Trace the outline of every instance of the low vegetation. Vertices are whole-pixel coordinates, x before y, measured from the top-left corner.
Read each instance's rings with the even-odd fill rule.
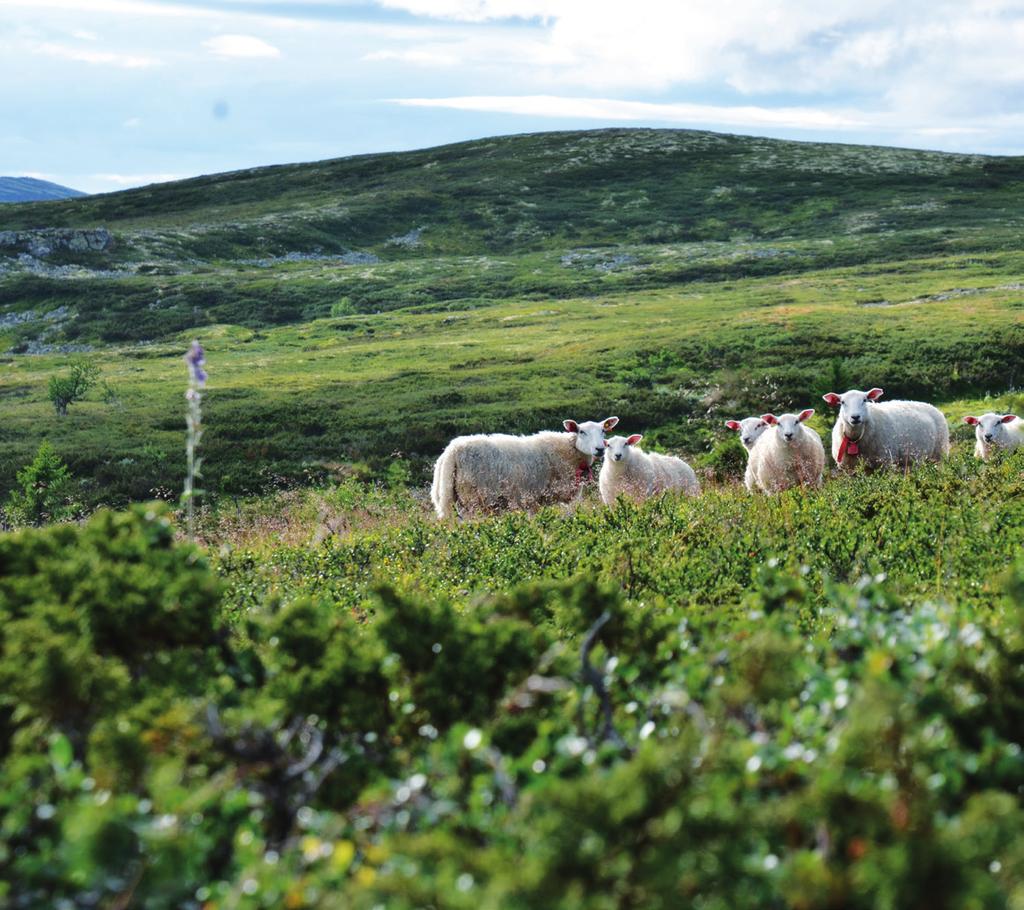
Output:
[[[0,870],[9,906],[110,904],[161,907],[674,907],[682,900],[717,908],[910,907],[926,891],[935,907],[1003,907],[1020,898],[1024,820],[1016,794],[1024,779],[1021,751],[1024,564],[1012,568],[1024,542],[1020,454],[985,465],[963,456],[909,473],[838,478],[821,490],[752,499],[734,488],[607,509],[591,505],[446,527],[420,517],[401,486],[369,497],[382,522],[375,528],[280,547],[273,530],[224,537],[214,557],[177,543],[165,513],[154,507],[0,538],[2,640]],[[335,521],[346,509],[342,491],[333,500]]]
[[[40,206],[5,206],[0,245],[0,482],[5,530],[0,536],[0,903],[15,910],[356,908],[809,910],[830,907],[1000,910],[1024,905],[1024,763],[1019,734],[1024,725],[1024,450],[979,462],[963,414],[1020,410],[1024,345],[1022,160],[778,142],[681,131],[628,130],[515,137],[418,152],[249,171]],[[603,507],[591,485],[573,506],[454,524],[435,521],[425,492],[431,463],[452,436],[469,431],[528,432],[614,414],[651,449],[684,453],[702,477],[703,494]],[[826,478],[823,488],[752,497],[739,486],[746,455],[725,419],[817,407],[812,430],[830,430],[822,393],[871,387],[936,403],[951,421],[954,452],[939,466]],[[171,511],[186,473],[186,349],[192,339],[188,494],[202,458],[203,493],[184,522]],[[76,370],[89,379],[61,410],[48,394]]]

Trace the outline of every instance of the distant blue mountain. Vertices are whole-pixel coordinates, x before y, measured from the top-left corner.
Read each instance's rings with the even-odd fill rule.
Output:
[[[0,203],[5,203],[55,200],[88,195],[80,191],[46,181],[27,177],[6,177],[0,176]]]

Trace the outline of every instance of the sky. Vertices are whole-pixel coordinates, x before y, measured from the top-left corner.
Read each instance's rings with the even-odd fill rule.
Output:
[[[412,149],[500,134],[623,126],[691,128],[804,140],[850,142],[996,154],[1024,154],[1024,0],[464,0],[0,0],[0,175],[39,177],[89,192],[103,192],[201,174],[371,152]]]

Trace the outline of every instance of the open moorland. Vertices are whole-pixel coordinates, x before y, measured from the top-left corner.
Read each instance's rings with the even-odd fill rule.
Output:
[[[684,131],[614,130],[508,137],[416,152],[259,169],[74,200],[0,207],[0,479],[13,532],[0,534],[0,901],[17,908],[715,908],[1009,908],[1024,906],[1024,559],[1024,451],[977,461],[963,415],[1024,408],[1024,160],[766,140]],[[425,496],[433,461],[454,434],[485,431],[528,432],[613,414],[649,448],[684,455],[698,470],[704,493],[605,508],[588,487],[574,505],[442,524]],[[936,404],[949,419],[954,450],[940,466],[826,477],[824,488],[753,497],[740,484],[745,454],[724,419],[815,406],[811,426],[826,435],[834,417],[821,394],[873,386]],[[194,544],[175,510],[184,475],[186,348],[193,337],[205,346],[210,377],[203,395],[202,494]],[[74,365],[96,373],[91,390],[59,416],[48,392]],[[33,528],[24,507],[58,482],[65,521]]]

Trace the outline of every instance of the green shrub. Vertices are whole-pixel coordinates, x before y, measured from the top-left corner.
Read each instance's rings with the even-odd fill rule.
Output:
[[[48,441],[40,445],[34,460],[16,474],[16,486],[8,496],[5,508],[8,521],[15,527],[65,521],[73,517],[79,509],[76,500],[76,485],[67,466]]]
[[[590,908],[703,906],[714,910],[907,907],[1002,908],[1020,900],[1024,869],[1024,761],[1018,741],[1024,718],[1024,586],[1019,456],[984,466],[964,457],[909,473],[836,478],[824,490],[755,498],[728,489],[607,509],[549,510],[447,526],[416,519],[302,548],[222,552],[215,575],[192,546],[176,544],[163,512],[101,513],[84,526],[63,526],[0,537],[0,883],[12,908],[82,904],[228,908]],[[359,484],[342,486],[359,509]]]
[[[97,382],[100,372],[99,366],[88,361],[78,361],[71,364],[68,375],[64,376],[55,375],[50,378],[48,385],[48,396],[58,415],[63,416],[67,414],[68,406],[73,403],[82,400],[88,392]]]

